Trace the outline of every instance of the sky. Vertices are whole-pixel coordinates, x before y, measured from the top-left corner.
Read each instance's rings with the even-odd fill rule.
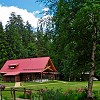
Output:
[[[18,15],[22,15],[21,16],[24,21],[24,22],[29,21],[29,22],[32,26],[32,27],[36,28],[37,26],[37,22],[40,17],[43,17],[43,14],[39,14],[44,11],[48,11],[48,7],[47,9],[42,3],[36,2],[36,0],[0,0],[0,20],[2,23],[4,27],[7,23],[8,20],[9,22],[9,19],[11,12],[15,12],[17,16]]]

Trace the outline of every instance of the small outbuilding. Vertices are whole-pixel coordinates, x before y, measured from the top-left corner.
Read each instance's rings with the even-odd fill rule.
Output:
[[[56,75],[57,71],[51,59],[49,58],[51,57],[40,57],[38,58],[32,58],[22,59],[10,60],[6,61],[6,62],[1,69],[0,72],[2,76],[3,81],[10,82],[26,81],[42,81],[44,79],[46,80],[51,79],[55,79],[57,74]]]

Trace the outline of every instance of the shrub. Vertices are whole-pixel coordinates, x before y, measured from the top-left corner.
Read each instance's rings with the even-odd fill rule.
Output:
[[[46,89],[42,89],[39,91],[39,95],[41,95],[43,99],[43,100],[65,100],[65,96],[61,90],[62,89],[53,90],[55,89],[50,89],[44,88]],[[49,99],[49,98],[50,98],[51,99]]]
[[[40,96],[41,95],[36,94],[32,94],[32,100],[42,100]],[[20,93],[19,98],[26,99],[30,99],[30,95],[28,94],[27,93],[26,98],[24,94],[21,94]]]
[[[39,95],[41,95],[43,99],[43,100],[85,100],[87,96],[86,93],[85,89],[81,88],[75,91],[75,90],[68,89],[67,91],[63,93],[61,89],[53,90],[55,89],[49,89],[45,88],[47,89],[42,89],[39,91]],[[49,99],[49,98],[50,98],[51,99]]]
[[[100,91],[93,91],[93,96],[95,100],[100,100]]]
[[[62,89],[58,89],[54,90],[55,89],[50,89],[44,88],[46,89],[40,89],[37,93],[32,95],[32,100],[86,100],[87,96],[87,89],[85,88],[86,89],[82,88],[79,88],[75,90],[69,89],[67,91],[63,92]],[[93,91],[93,95],[95,100],[100,100],[100,91]],[[24,95],[21,95],[18,97],[23,98],[24,98]],[[26,98],[29,99],[30,98],[28,94]]]

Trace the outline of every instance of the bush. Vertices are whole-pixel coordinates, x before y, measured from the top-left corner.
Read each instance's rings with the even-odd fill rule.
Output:
[[[24,99],[25,98],[24,94],[22,94],[18,96],[20,97],[18,98],[23,98]],[[28,97],[27,99],[29,99]]]
[[[41,95],[38,95],[34,93],[33,95],[32,93],[32,100],[42,100],[40,96]],[[22,94],[18,96],[20,97],[18,98],[26,99],[30,99],[30,95],[28,94],[27,93],[26,98],[24,94]]]
[[[65,100],[65,96],[62,92],[61,89],[53,90],[55,89],[49,89],[45,88],[47,89],[42,89],[39,91],[39,95],[44,99],[42,100]]]
[[[63,93],[61,89],[53,90],[55,89],[49,89],[45,88],[47,89],[42,89],[39,91],[39,95],[41,95],[43,99],[43,100],[85,100],[85,99],[87,95],[86,96],[86,91],[85,90],[81,88],[75,91],[76,90],[73,90],[69,89],[69,90]],[[50,98],[51,99],[49,99],[49,98]]]
[[[93,96],[95,100],[100,100],[100,91],[93,91]]]
[[[85,88],[79,88],[76,90],[69,89],[65,92],[63,93],[61,89],[53,90],[55,89],[50,89],[44,88],[46,89],[40,89],[39,93],[37,94],[40,95],[43,99],[44,100],[86,100],[87,98],[87,89]],[[94,100],[100,100],[100,91],[93,91],[93,94]]]
[[[50,89],[44,88],[46,89],[40,89],[37,93],[32,95],[32,100],[86,100],[87,96],[87,89],[85,88],[86,89],[82,88],[79,88],[76,90],[69,89],[65,92],[62,91],[62,89],[58,89],[54,90],[55,89]],[[100,91],[93,91],[93,95],[95,100],[100,100]],[[19,98],[24,98],[24,95],[20,95]],[[28,94],[26,98],[29,99],[30,97]]]

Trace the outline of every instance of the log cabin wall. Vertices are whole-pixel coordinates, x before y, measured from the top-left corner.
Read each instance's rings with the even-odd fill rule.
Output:
[[[5,83],[6,81],[6,77],[4,76],[3,75],[2,79]]]
[[[15,77],[15,82],[19,82],[20,81],[20,77],[21,76],[17,75]]]

